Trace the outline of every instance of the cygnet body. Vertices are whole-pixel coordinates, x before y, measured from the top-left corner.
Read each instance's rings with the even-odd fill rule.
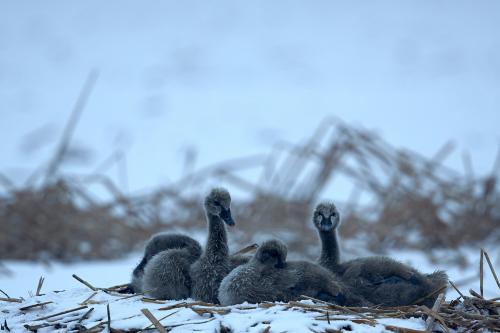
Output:
[[[287,251],[286,245],[278,240],[274,239],[265,242],[261,245],[252,259],[247,263],[236,268],[222,280],[219,291],[219,299],[222,305],[238,304],[243,302],[256,303],[267,301],[288,301],[301,299],[303,295],[308,296],[343,305],[367,305],[365,301],[352,293],[339,282],[333,274],[321,266],[305,261],[286,261]]]
[[[409,266],[387,257],[377,256],[361,258],[341,263],[340,258],[340,253],[336,230],[340,223],[340,216],[333,202],[323,202],[318,205],[313,214],[313,222],[318,231],[321,242],[321,253],[318,263],[332,272],[340,276],[344,284],[356,291],[370,302],[387,306],[396,306],[418,304],[432,306],[439,293],[446,289],[447,281],[447,274],[442,271],[437,271],[431,274],[423,274]]]
[[[220,283],[225,276],[229,273],[232,267],[230,259],[225,225],[233,226],[235,223],[232,217],[230,208],[231,202],[231,198],[229,193],[226,189],[220,188],[215,188],[209,193],[205,199],[204,204],[208,225],[208,236],[204,251],[200,258],[191,266],[190,273],[192,281],[192,288],[191,297],[197,300],[213,303],[218,303],[218,291]]]
[[[141,261],[133,271],[132,276],[132,280],[130,286],[130,292],[139,293],[145,291],[143,287],[145,268],[151,260],[152,258],[165,251],[171,250],[175,249],[177,254],[174,257],[185,255],[187,261],[196,260],[201,254],[202,250],[200,245],[197,241],[190,237],[182,234],[158,233],[150,238],[146,245],[143,257]],[[152,267],[150,264],[148,269],[157,271],[168,270],[170,266],[164,267],[157,267],[153,266],[161,264],[161,261],[168,263],[170,259],[166,258],[165,259],[166,253],[155,259],[155,263]],[[175,271],[183,270],[175,267],[172,269]],[[150,275],[147,280],[153,280]],[[160,261],[160,257],[165,258]],[[178,260],[177,258],[172,263]]]

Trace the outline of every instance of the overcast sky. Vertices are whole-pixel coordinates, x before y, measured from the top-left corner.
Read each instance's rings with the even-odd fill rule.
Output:
[[[457,150],[447,163],[460,170],[462,151],[470,151],[477,173],[489,172],[500,142],[500,2],[496,1],[246,1],[79,1],[0,1],[0,171],[18,183],[49,158],[87,75],[93,67],[100,71],[99,79],[76,131],[73,144],[88,157],[73,164],[68,170],[91,171],[118,147],[126,151],[129,189],[143,189],[178,179],[182,174],[183,152],[194,147],[198,150],[197,167],[226,159],[266,152],[277,139],[297,142],[307,137],[326,116],[335,115],[350,123],[373,129],[392,144],[432,156],[448,139],[457,143]]]

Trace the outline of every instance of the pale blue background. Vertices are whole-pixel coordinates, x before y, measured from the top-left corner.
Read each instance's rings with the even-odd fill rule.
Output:
[[[431,156],[450,138],[458,147],[446,164],[462,171],[462,151],[470,151],[477,174],[490,172],[500,139],[500,1],[239,1],[0,1],[0,170],[18,183],[50,156],[85,78],[91,67],[100,69],[100,77],[75,135],[74,145],[93,149],[90,162],[70,165],[65,171],[89,172],[119,146],[126,151],[130,191],[144,189],[178,179],[183,173],[183,152],[194,147],[198,148],[197,168],[226,159],[268,151],[271,143],[281,139],[296,142],[307,137],[325,116],[336,115],[351,123],[375,130],[391,143]],[[27,146],[26,135],[34,137],[39,147]]]

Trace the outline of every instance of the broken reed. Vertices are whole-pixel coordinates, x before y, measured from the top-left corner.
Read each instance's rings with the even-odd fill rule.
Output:
[[[311,226],[311,213],[319,197],[329,197],[323,190],[337,178],[347,179],[353,186],[352,195],[344,202],[339,202],[343,222],[340,228],[341,237],[346,240],[364,238],[370,251],[381,252],[393,248],[419,249],[428,252],[429,248],[455,248],[462,245],[478,245],[485,241],[500,242],[500,232],[497,227],[500,223],[500,192],[497,185],[500,162],[499,154],[490,175],[475,177],[468,162],[466,176],[445,167],[442,163],[452,150],[452,145],[446,145],[433,157],[424,157],[411,151],[394,148],[371,132],[336,121],[324,121],[308,140],[299,144],[282,143],[275,146],[267,156],[257,156],[227,161],[196,171],[169,185],[139,195],[127,195],[107,176],[97,173],[82,177],[61,174],[59,164],[67,145],[62,143],[48,177],[41,173],[25,186],[16,187],[3,175],[5,188],[0,197],[0,259],[60,260],[65,261],[99,258],[107,259],[120,257],[132,250],[140,248],[141,242],[155,232],[177,228],[187,232],[205,230],[201,188],[205,189],[214,182],[227,184],[230,189],[236,188],[247,193],[247,199],[234,203],[235,216],[238,220],[238,232],[232,237],[235,243],[250,243],[263,229],[268,233],[287,231],[290,236],[288,243],[292,252],[313,256],[311,246],[316,244],[316,235]],[[111,200],[103,203],[90,189],[97,184],[110,194]],[[262,175],[255,181],[241,177],[241,171],[259,167]],[[371,198],[369,203],[360,201],[363,196]],[[65,140],[72,136],[67,134]]]

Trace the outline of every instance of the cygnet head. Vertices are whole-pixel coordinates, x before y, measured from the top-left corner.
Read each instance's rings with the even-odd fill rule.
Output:
[[[229,193],[226,189],[222,188],[213,188],[210,192],[205,199],[205,208],[208,213],[212,215],[219,216],[226,224],[230,226],[234,226],[235,224],[231,214],[230,206],[231,202],[231,198]]]
[[[315,208],[313,215],[313,221],[316,227],[321,231],[329,231],[335,228],[339,225],[340,221],[340,215],[333,202],[323,202],[319,204]]]
[[[258,249],[255,255],[255,259],[260,263],[264,265],[274,266],[276,268],[286,268],[287,246],[282,242],[276,239],[272,239],[264,242]]]

